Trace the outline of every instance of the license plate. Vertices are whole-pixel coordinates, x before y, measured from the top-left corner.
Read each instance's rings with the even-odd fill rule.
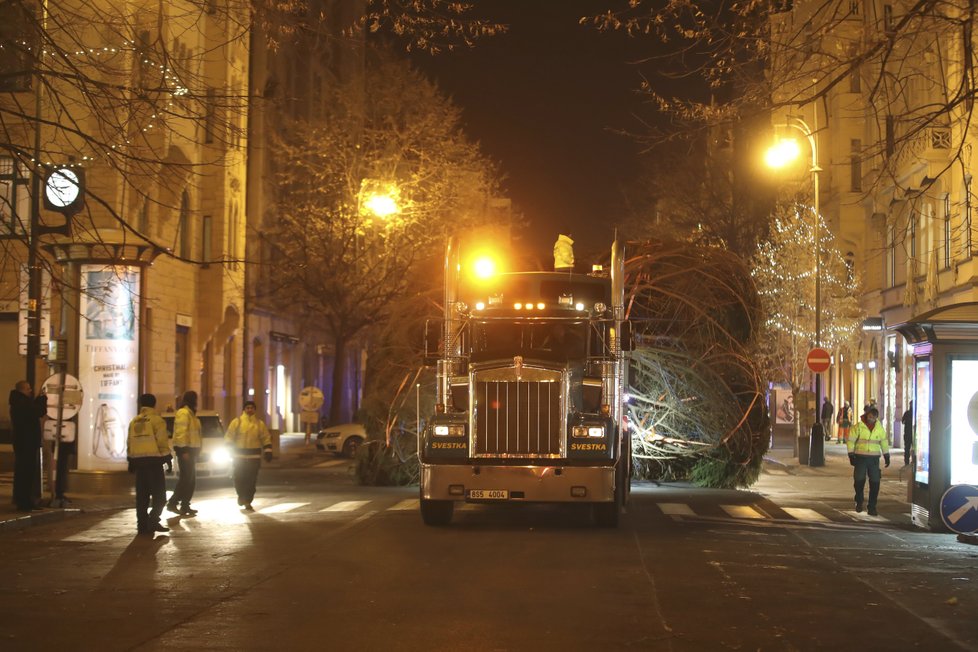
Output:
[[[473,489],[468,491],[468,498],[475,500],[508,500],[508,490],[487,490]]]

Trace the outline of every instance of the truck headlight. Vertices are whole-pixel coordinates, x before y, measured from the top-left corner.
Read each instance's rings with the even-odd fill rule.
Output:
[[[456,437],[465,435],[465,426],[461,424],[443,424],[443,425],[434,425],[434,434],[437,436],[451,436]]]
[[[214,450],[211,455],[211,459],[212,463],[218,466],[228,466],[232,461],[232,455],[226,447],[221,447]]]
[[[605,437],[605,432],[604,427],[600,426],[573,426],[572,431],[572,436],[576,438],[595,437]]]

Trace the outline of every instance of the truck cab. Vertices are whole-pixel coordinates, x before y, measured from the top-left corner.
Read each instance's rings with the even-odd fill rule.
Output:
[[[432,526],[450,523],[455,502],[574,502],[591,504],[598,525],[615,526],[627,496],[631,448],[622,418],[624,352],[627,347],[627,324],[622,318],[622,291],[613,267],[620,264],[620,251],[613,250],[612,271],[578,274],[567,272],[512,272],[479,279],[468,277],[450,243],[446,266],[446,312],[437,327],[441,338],[435,358],[437,366],[436,407],[420,437],[421,483],[421,511],[424,522]]]

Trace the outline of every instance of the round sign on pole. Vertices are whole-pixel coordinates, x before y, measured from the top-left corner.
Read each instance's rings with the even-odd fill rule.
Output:
[[[47,408],[47,416],[52,419],[57,419],[59,402],[63,401],[62,420],[68,420],[77,415],[82,405],[83,397],[83,391],[78,379],[70,374],[64,374],[64,387],[61,387],[61,373],[53,375],[46,379],[42,385],[48,397]]]
[[[941,517],[945,525],[951,530],[958,533],[967,534],[978,531],[978,487],[971,485],[953,485],[943,495],[940,506]]]
[[[324,396],[322,391],[318,387],[310,386],[301,390],[299,397],[299,402],[303,411],[316,411],[320,409],[324,402]]]
[[[831,356],[827,350],[820,348],[814,348],[809,351],[806,359],[807,367],[814,373],[822,373],[829,369],[831,362]]]

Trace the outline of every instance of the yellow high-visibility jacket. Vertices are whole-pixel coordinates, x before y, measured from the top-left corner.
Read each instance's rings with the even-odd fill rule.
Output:
[[[165,422],[159,415],[154,408],[141,407],[138,415],[129,423],[127,443],[127,457],[132,459],[157,457],[162,458],[170,454],[169,438]]]
[[[879,420],[871,431],[861,417],[855,424],[849,435],[847,446],[849,452],[857,455],[876,456],[884,455],[889,453],[889,446],[887,434]]]
[[[194,412],[189,407],[185,406],[177,410],[174,420],[173,446],[178,447],[201,448],[202,444],[201,433],[201,426],[200,421]]]
[[[272,447],[271,436],[263,420],[256,416],[250,416],[246,413],[232,420],[225,434],[225,441],[234,447],[234,456],[241,458],[258,458],[264,450],[271,451]]]

